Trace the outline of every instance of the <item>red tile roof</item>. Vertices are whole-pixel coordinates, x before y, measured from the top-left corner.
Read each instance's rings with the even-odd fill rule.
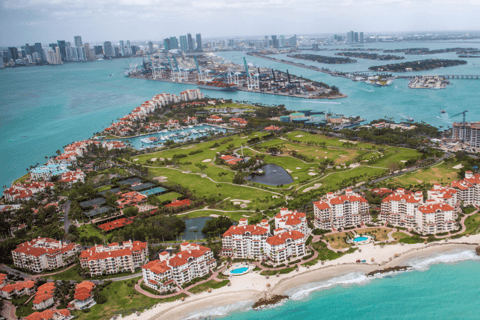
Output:
[[[424,214],[429,214],[434,213],[438,211],[453,211],[454,209],[453,207],[448,204],[442,203],[435,203],[437,204],[432,204],[424,205],[419,207],[418,210]]]
[[[110,231],[130,224],[134,222],[134,221],[128,218],[122,218],[113,221],[98,225],[98,228],[102,229],[106,231]]]
[[[268,244],[272,245],[273,246],[284,244],[287,240],[287,239],[296,240],[304,238],[305,236],[302,232],[296,231],[289,231],[291,232],[286,232],[270,237],[266,240]]]
[[[253,235],[260,235],[268,233],[268,229],[258,226],[248,225],[246,226],[232,226],[222,235],[225,237],[231,236],[234,234],[238,235],[242,235],[248,232],[252,234]]]
[[[179,200],[174,199],[170,204],[166,205],[166,207],[175,207],[186,206],[190,206],[190,201],[189,199]]]

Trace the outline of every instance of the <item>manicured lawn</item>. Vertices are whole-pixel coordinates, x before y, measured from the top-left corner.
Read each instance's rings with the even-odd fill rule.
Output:
[[[194,294],[195,294],[208,290],[209,288],[216,289],[220,288],[227,285],[230,281],[228,280],[224,280],[220,282],[215,280],[211,280],[201,284],[195,286],[189,290],[188,291]]]
[[[80,277],[78,273],[80,269],[80,265],[77,264],[77,265],[67,270],[57,274],[46,277],[46,279],[59,280],[73,280],[80,281],[85,280]]]
[[[329,250],[326,244],[320,241],[319,242],[313,243],[312,246],[314,250],[318,252],[318,254],[317,258],[310,261],[302,264],[302,266],[310,266],[315,265],[319,261],[334,260],[342,256],[347,253],[351,253],[358,249],[356,248],[350,248],[346,253],[342,253],[342,252],[337,253],[331,250]]]
[[[402,232],[398,231],[399,232],[395,232],[391,235],[395,238],[395,240],[399,241],[403,239],[410,238],[410,236]]]
[[[177,199],[182,196],[182,195],[176,192],[169,192],[169,193],[158,195],[157,198],[160,202],[163,202],[168,200],[170,201],[174,199]]]
[[[444,163],[439,165],[405,174],[401,176],[397,177],[393,179],[389,179],[387,183],[392,183],[406,188],[420,184],[424,183],[428,183],[432,184],[436,183],[440,183],[444,185],[448,184],[455,180],[459,179],[458,173],[459,169],[454,169],[452,168],[458,164],[448,164]]]
[[[388,165],[393,162],[398,163],[403,163],[400,161],[406,161],[415,158],[420,158],[421,154],[416,150],[406,148],[394,147],[386,147],[384,153],[384,157],[380,160],[371,165],[373,166],[382,167],[388,168]]]
[[[88,237],[98,237],[102,238],[103,236],[102,231],[94,226],[93,224],[86,224],[79,227],[78,228],[80,238],[81,236]]]
[[[347,234],[351,234],[349,235],[352,236],[352,233],[348,232],[341,232],[343,233],[338,233],[330,235],[325,236],[324,239],[329,242],[332,248],[337,249],[342,249],[351,247],[351,245],[347,243],[345,239],[347,236]]]
[[[298,267],[294,266],[292,267],[286,268],[278,270],[265,270],[260,273],[260,275],[265,275],[272,276],[278,274],[285,274],[289,273],[293,271]]]
[[[323,135],[307,133],[302,131],[295,131],[285,134],[287,138],[295,141],[299,141],[305,143],[323,143],[327,146],[343,147],[344,141],[339,141],[344,139],[333,138],[327,137]],[[353,145],[356,147],[368,149],[372,149],[373,144],[365,143],[357,143]]]
[[[125,315],[130,314],[136,311],[141,311],[158,303],[172,301],[179,299],[186,296],[181,294],[171,298],[163,299],[158,299],[150,298],[139,293],[135,290],[134,285],[141,277],[124,281],[114,282],[110,284],[103,290],[103,294],[108,298],[107,302],[103,304],[98,304],[92,307],[88,313],[84,313],[80,311],[74,311],[74,315],[78,317],[81,320],[86,320],[109,319],[116,314],[121,314]]]
[[[466,231],[461,234],[467,235],[465,234],[467,234],[471,235],[476,234],[480,231],[480,214],[476,214],[469,217],[465,220]]]
[[[30,177],[30,174],[25,174],[25,175],[15,180],[12,184],[16,184],[23,183]]]
[[[204,217],[210,217],[213,213],[213,215],[226,216],[233,220],[238,222],[241,218],[245,218],[254,216],[257,214],[254,212],[222,212],[206,210],[199,210],[201,211],[197,211],[189,213],[188,213],[187,217],[189,218]]]
[[[375,235],[375,240],[378,241],[383,241],[388,240],[388,234],[391,230],[390,229],[382,228],[365,228],[367,229],[362,229],[354,231],[358,234],[366,234]]]
[[[97,189],[97,192],[101,192],[106,190],[110,190],[112,187],[112,185],[104,185],[106,186],[102,186]]]
[[[16,309],[15,314],[18,318],[22,318],[27,316],[37,311],[41,311],[33,309],[33,300],[35,299],[33,299],[26,305],[23,304],[23,303],[18,307]],[[28,296],[25,297],[28,298],[23,301],[24,302],[30,297]]]

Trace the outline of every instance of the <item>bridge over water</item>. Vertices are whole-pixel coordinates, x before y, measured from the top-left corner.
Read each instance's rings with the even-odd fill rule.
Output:
[[[446,79],[454,79],[473,80],[480,80],[480,75],[421,75],[423,76],[417,75],[410,75],[408,76],[399,76],[396,78],[405,79],[413,79],[417,77],[429,76],[434,77],[440,77]]]

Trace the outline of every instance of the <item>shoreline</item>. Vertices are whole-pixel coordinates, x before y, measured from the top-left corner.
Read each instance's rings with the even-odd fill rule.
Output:
[[[231,311],[255,302],[266,294],[269,296],[285,294],[286,291],[294,289],[306,284],[326,281],[337,277],[356,272],[366,273],[391,267],[409,265],[405,263],[415,259],[428,257],[434,254],[458,250],[474,250],[480,241],[480,234],[447,241],[443,240],[435,243],[426,244],[399,245],[386,245],[382,248],[372,244],[360,246],[362,252],[357,251],[343,256],[333,261],[326,261],[324,265],[319,263],[309,268],[301,267],[296,271],[278,277],[272,277],[268,279],[257,272],[251,272],[245,275],[231,278],[232,287],[225,287],[215,290],[211,293],[205,292],[187,297],[185,301],[177,301],[160,304],[142,313],[140,319],[159,320],[167,319],[171,320],[200,317],[199,312],[211,312],[218,308],[223,308],[221,317],[225,316],[225,310]],[[359,264],[355,263],[358,258],[374,257],[375,262]],[[139,318],[134,314],[121,318],[131,320]],[[267,288],[267,283],[272,286]]]

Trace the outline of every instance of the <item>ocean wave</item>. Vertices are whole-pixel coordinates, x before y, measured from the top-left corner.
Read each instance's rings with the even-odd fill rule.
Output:
[[[305,298],[315,291],[319,291],[331,288],[338,285],[347,286],[355,284],[360,284],[358,285],[369,283],[373,277],[368,277],[362,273],[355,272],[342,276],[333,278],[329,280],[321,282],[311,283],[306,285],[292,290],[289,297],[293,300],[300,300]],[[289,293],[287,290],[287,294]]]
[[[443,263],[452,263],[470,260],[480,260],[480,257],[476,255],[475,251],[469,250],[465,250],[461,251],[452,251],[448,252],[440,253],[427,257],[419,258],[408,261],[408,263],[412,266],[414,270],[419,271],[425,271],[429,269],[431,265]]]
[[[216,318],[223,317],[234,311],[239,311],[244,312],[250,310],[254,302],[250,301],[242,301],[231,304],[217,307],[210,307],[196,310],[184,319],[189,320],[195,320]]]

